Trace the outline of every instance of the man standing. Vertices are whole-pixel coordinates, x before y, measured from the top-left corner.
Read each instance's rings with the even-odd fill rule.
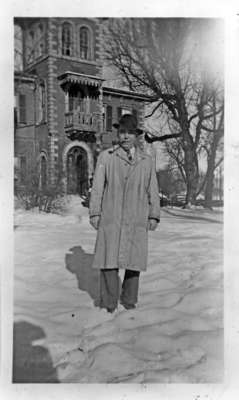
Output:
[[[155,230],[160,219],[160,205],[154,161],[150,156],[142,152],[137,144],[138,136],[143,133],[137,126],[137,120],[133,115],[127,114],[122,116],[118,124],[113,125],[118,129],[119,146],[106,150],[99,155],[95,171],[90,202],[90,223],[98,231],[96,241],[93,267],[100,269],[100,307],[112,312],[117,308],[119,297],[119,281],[118,272],[119,268],[125,269],[125,273],[121,291],[120,302],[127,309],[135,308],[138,297],[139,276],[140,272],[146,270],[148,247],[148,230]]]

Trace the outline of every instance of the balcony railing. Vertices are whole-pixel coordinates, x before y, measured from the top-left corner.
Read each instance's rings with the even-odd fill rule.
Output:
[[[89,132],[97,132],[99,129],[99,114],[95,112],[91,113],[87,113],[76,111],[73,111],[65,113],[65,128],[66,132],[72,131],[75,130]]]

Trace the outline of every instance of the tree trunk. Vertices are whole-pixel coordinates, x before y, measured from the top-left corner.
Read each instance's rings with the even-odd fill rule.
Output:
[[[205,203],[204,207],[207,208],[212,208],[212,202],[214,183],[214,176],[216,155],[219,141],[220,141],[221,136],[222,135],[214,133],[214,139],[211,147],[211,151],[208,158],[208,163],[206,177],[205,198]],[[216,125],[216,121],[214,125],[215,126]]]
[[[199,175],[197,158],[194,154],[194,149],[192,148],[187,148],[185,152],[185,165],[187,180],[186,205],[190,207],[193,203],[195,205],[198,186]]]
[[[208,164],[206,176],[205,196],[205,200],[204,207],[207,208],[212,208],[212,200],[214,183],[214,179],[215,161],[216,151],[216,147],[215,144],[212,148],[212,151],[208,159]]]
[[[179,103],[179,116],[180,124],[182,129],[183,147],[185,158],[185,164],[184,166],[186,178],[187,191],[186,196],[186,206],[189,207],[193,204],[195,204],[198,186],[199,179],[199,175],[198,160],[193,139],[190,133],[190,128],[188,120],[188,116],[186,106],[183,97],[181,97]]]
[[[205,191],[205,200],[204,207],[207,208],[212,208],[212,196],[213,192],[214,176],[214,168],[211,167],[207,174],[206,186]]]

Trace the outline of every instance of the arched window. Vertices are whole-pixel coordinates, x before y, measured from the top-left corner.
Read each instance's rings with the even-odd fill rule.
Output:
[[[90,33],[88,28],[86,27],[81,27],[80,30],[80,58],[83,59],[89,59],[90,57]]]
[[[38,50],[38,54],[39,56],[43,55],[44,51],[44,33],[42,24],[41,23],[38,25],[37,34],[37,40]]]
[[[29,62],[33,62],[35,59],[36,54],[35,43],[35,35],[34,31],[30,31],[29,34]]]
[[[39,48],[39,54],[40,56],[44,54],[44,44],[42,43],[40,43]]]
[[[23,69],[23,36],[22,29],[20,26],[16,25],[14,25],[14,70],[17,71],[22,71]]]
[[[62,28],[62,55],[72,56],[72,31],[71,24],[64,22]]]
[[[37,123],[40,123],[45,122],[46,112],[46,100],[45,85],[42,81],[38,87],[38,114]]]
[[[34,45],[35,35],[34,31],[30,31],[29,34],[30,40],[30,44],[33,46]]]

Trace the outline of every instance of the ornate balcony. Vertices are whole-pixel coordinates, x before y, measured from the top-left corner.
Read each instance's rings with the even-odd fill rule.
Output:
[[[86,113],[78,111],[73,111],[65,113],[65,131],[68,136],[71,136],[72,133],[77,133],[75,132],[82,133],[97,133],[99,130],[99,114],[95,112],[90,113]]]

